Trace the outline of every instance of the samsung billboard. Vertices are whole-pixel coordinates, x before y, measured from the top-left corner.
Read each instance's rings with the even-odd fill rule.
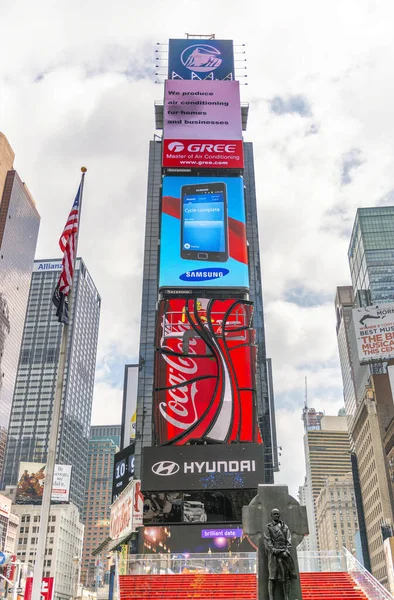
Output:
[[[191,80],[231,80],[235,79],[234,66],[234,57],[233,44],[232,40],[200,39],[169,39],[168,68],[168,79]]]
[[[239,177],[184,177],[167,176],[163,177],[160,255],[159,289],[181,289],[196,288],[200,289],[215,288],[230,288],[247,291],[249,287],[248,262],[243,178]]]

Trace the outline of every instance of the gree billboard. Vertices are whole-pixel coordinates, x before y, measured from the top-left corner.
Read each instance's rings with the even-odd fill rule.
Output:
[[[242,169],[244,165],[243,154],[241,109],[240,102],[239,83],[235,81],[174,81],[168,80],[165,87],[163,153],[163,167],[190,167],[204,166],[208,168],[237,168]]]
[[[184,445],[197,440],[213,443],[258,442],[260,438],[257,423],[255,396],[255,379],[256,361],[255,332],[252,326],[253,304],[248,301],[234,299],[218,300],[204,298],[198,299],[173,298],[159,303],[155,346],[156,350],[154,384],[154,425],[156,441],[159,445],[166,444]]]
[[[166,176],[163,178],[162,199],[159,284],[160,289],[217,288],[228,288],[247,290],[249,285],[247,243],[246,238],[246,222],[243,178],[239,177],[181,177]]]
[[[234,58],[233,43],[231,40],[183,39],[169,39],[168,68],[168,79],[221,80],[234,80]]]

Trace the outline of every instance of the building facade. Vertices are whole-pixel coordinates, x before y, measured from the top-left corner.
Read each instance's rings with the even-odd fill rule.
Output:
[[[320,549],[318,535],[316,505],[317,499],[329,475],[337,476],[346,474],[351,471],[350,447],[346,421],[346,416],[323,416],[320,422],[320,429],[306,430],[304,437],[304,446],[306,466],[306,503],[309,527],[310,549],[315,551]]]
[[[16,540],[19,518],[12,511],[12,500],[0,493],[0,551],[14,554],[16,547]]]
[[[97,438],[110,438],[120,449],[121,433],[122,425],[92,425],[90,428],[90,440]]]
[[[82,562],[82,582],[86,585],[93,585],[95,581],[95,573],[96,560],[92,554],[110,535],[110,508],[112,501],[112,479],[114,464],[114,458],[119,449],[121,430],[121,426],[91,426],[91,437],[89,441],[88,468],[86,482],[86,489],[83,516],[83,521],[85,528]]]
[[[44,577],[54,577],[55,588],[54,593],[55,600],[69,600],[74,597],[74,592],[76,588],[78,572],[76,568],[82,553],[82,548],[84,527],[80,520],[78,508],[73,504],[51,505],[49,520],[46,551],[46,557],[44,563]],[[41,506],[37,505],[13,505],[13,511],[19,518],[19,523],[17,537],[17,558],[22,562],[34,565],[37,548]]]
[[[3,167],[0,171],[0,187],[4,179],[4,185],[0,192],[0,341],[0,483],[2,480],[7,436],[16,376],[31,277],[40,221],[40,218],[31,194],[15,170],[8,170],[4,178],[4,166],[8,167],[13,156],[3,136],[0,140],[0,149],[6,156],[0,155],[0,163]]]
[[[162,143],[158,140],[150,141],[144,259],[143,276],[141,324],[140,329],[140,347],[141,367],[138,380],[136,437],[136,477],[140,475],[142,448],[153,445],[152,426],[152,400],[153,392],[155,321],[158,296],[158,244],[160,237],[159,222],[162,175],[161,163],[162,155]],[[269,379],[270,365],[267,361],[265,343],[261,269],[253,153],[253,143],[244,143],[245,168],[244,173],[246,223],[249,257],[250,300],[254,301],[254,310],[253,325],[256,331],[256,343],[258,350],[256,379],[258,420],[264,442],[265,476],[265,483],[273,483],[273,472],[278,470],[273,391]],[[212,175],[223,176],[221,172],[212,171]]]
[[[394,406],[390,383],[388,374],[371,375],[369,385],[366,389],[364,398],[358,407],[354,422],[353,437],[358,464],[361,493],[364,511],[365,523],[372,574],[384,585],[388,584],[381,525],[394,525],[393,514],[392,489],[383,444],[383,439],[387,428],[394,416]]]
[[[17,485],[20,462],[46,462],[52,410],[56,384],[57,369],[61,338],[61,325],[57,320],[52,300],[52,295],[58,279],[61,266],[61,260],[35,261],[34,265],[12,407],[4,473],[4,485]],[[82,259],[78,259],[71,303],[69,334],[63,389],[63,395],[56,463],[72,466],[70,498],[82,512],[84,499],[91,415],[101,299],[89,273]]]
[[[355,547],[355,535],[359,528],[358,524],[356,504],[352,473],[350,472],[344,475],[332,476],[327,477],[316,501],[317,528],[319,543],[319,547],[321,551],[341,551],[345,546],[350,553]]]

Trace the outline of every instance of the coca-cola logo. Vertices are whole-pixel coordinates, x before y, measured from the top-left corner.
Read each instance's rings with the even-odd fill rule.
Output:
[[[168,397],[172,399],[159,403],[159,409],[161,414],[165,420],[181,430],[185,430],[192,426],[198,419],[197,410],[195,404],[195,397],[198,391],[196,381],[190,385],[185,375],[189,376],[196,375],[198,368],[197,363],[189,356],[171,356],[163,353],[162,358],[166,361],[169,366],[167,387],[178,386],[167,390]],[[166,335],[171,334],[174,339],[174,334],[179,333],[180,338],[176,337],[175,348],[176,352],[182,353],[182,335],[190,327],[179,321],[175,325],[164,318],[163,334],[160,345],[162,349],[175,350],[171,347],[166,344]],[[197,352],[191,347],[196,345],[196,340],[191,339],[189,342],[189,353],[194,354]]]

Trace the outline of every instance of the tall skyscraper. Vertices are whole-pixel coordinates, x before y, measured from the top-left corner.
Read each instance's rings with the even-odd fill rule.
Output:
[[[141,454],[142,448],[153,444],[152,433],[152,400],[153,390],[155,321],[158,295],[158,253],[160,201],[162,178],[161,161],[162,157],[162,143],[157,140],[150,142],[149,157],[148,186],[145,240],[140,339],[140,355],[143,363],[139,374],[138,389],[136,437],[136,474],[140,474]],[[266,356],[260,254],[253,154],[253,143],[244,143],[245,168],[244,174],[246,217],[249,258],[250,298],[254,303],[254,313],[253,322],[256,333],[256,341],[258,353],[256,378],[258,419],[264,442],[265,476],[265,483],[273,483],[273,473],[277,468],[277,454],[273,395],[270,389]]]
[[[12,169],[13,153],[4,135],[0,133],[0,301],[0,483],[2,478],[8,428],[25,316],[34,257],[36,248],[40,219],[34,201],[27,187],[21,180],[16,171]]]
[[[57,320],[52,302],[52,296],[61,268],[61,260],[34,261],[34,265],[12,407],[4,473],[4,485],[13,485],[17,484],[20,461],[46,463],[51,417],[56,384],[57,368],[61,338],[61,326]],[[63,391],[62,407],[57,450],[57,463],[72,466],[70,498],[82,512],[84,497],[96,357],[101,298],[82,259],[78,259],[70,309],[70,323]]]
[[[307,509],[309,527],[310,549],[315,551],[320,549],[317,530],[317,523],[316,502],[320,492],[324,485],[328,475],[338,476],[349,473],[351,469],[350,449],[348,433],[346,422],[346,417],[325,416],[321,418],[319,429],[314,426],[311,430],[306,429],[304,437],[304,446],[306,466],[306,495],[305,502]]]
[[[82,562],[82,582],[86,585],[94,585],[96,559],[92,555],[92,551],[96,550],[109,536],[110,526],[110,510],[112,490],[112,478],[115,454],[119,450],[121,431],[121,425],[109,426],[92,426],[90,432],[88,460],[88,468],[86,482],[86,489],[83,514],[83,521],[85,528]]]

